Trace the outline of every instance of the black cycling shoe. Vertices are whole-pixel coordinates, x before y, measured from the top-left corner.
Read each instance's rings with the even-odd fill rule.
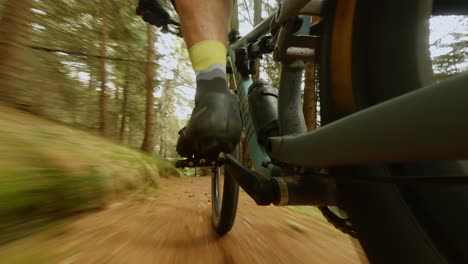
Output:
[[[238,99],[236,95],[230,91],[222,92],[208,92],[201,98],[197,98],[195,107],[193,111],[190,119],[186,127],[179,131],[179,137],[176,149],[180,156],[187,157],[212,157],[216,156],[221,152],[230,153],[239,142],[242,128]]]

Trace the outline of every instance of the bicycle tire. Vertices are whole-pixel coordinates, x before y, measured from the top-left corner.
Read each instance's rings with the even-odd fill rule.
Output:
[[[431,82],[430,59],[428,51],[421,52],[421,47],[428,47],[428,20],[431,13],[432,1],[422,0],[383,0],[379,1],[362,0],[358,1],[328,1],[324,18],[324,29],[320,73],[320,96],[322,125],[325,125],[356,111],[424,86]],[[468,189],[464,187],[399,186],[390,184],[354,183],[337,183],[341,204],[346,209],[363,248],[372,263],[468,263],[468,256],[465,239],[468,235],[468,230],[465,226],[468,221]],[[376,175],[374,177],[415,175],[438,176],[467,174],[460,162],[447,162],[441,161],[398,164],[378,164],[371,166],[360,166],[329,168],[330,173],[340,175]],[[337,72],[332,60],[335,51],[337,28],[337,16],[343,16],[343,10],[340,6],[345,2],[353,4],[352,26],[347,46],[337,48],[347,49],[348,61],[339,66],[347,76],[334,76]],[[344,85],[350,90],[347,97],[354,102],[340,102],[343,98],[336,98],[336,83],[347,79],[348,83]]]
[[[236,181],[223,166],[222,168],[217,168],[213,173],[211,183],[212,205],[212,224],[215,231],[220,236],[224,235],[230,231],[235,221],[237,211],[239,187],[238,183]],[[221,170],[224,170],[224,177],[222,197],[220,197],[220,178]],[[238,158],[239,146],[237,146],[233,152],[235,157]]]

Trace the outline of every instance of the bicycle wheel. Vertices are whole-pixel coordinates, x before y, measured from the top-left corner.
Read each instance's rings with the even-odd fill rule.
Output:
[[[324,30],[320,72],[320,96],[322,125],[330,123],[351,113],[419,88],[423,87],[432,82],[431,60],[428,48],[429,24],[433,3],[429,0],[383,0],[377,1],[367,0],[327,1],[326,13],[324,17]],[[355,183],[351,184],[338,183],[338,189],[342,206],[346,209],[360,241],[371,263],[468,263],[468,253],[465,240],[468,235],[466,224],[468,220],[468,190],[464,187],[399,186],[390,184]],[[372,166],[361,166],[330,168],[330,173],[350,176],[354,175],[371,174],[376,177],[391,176],[424,176],[467,175],[459,162],[444,162],[440,161],[397,164],[380,164]]]
[[[239,186],[235,180],[227,171],[224,167],[216,167],[213,172],[211,189],[212,191],[212,222],[214,229],[219,235],[223,235],[230,231],[234,223],[237,210]],[[236,158],[238,158],[239,147],[237,147],[233,152]]]

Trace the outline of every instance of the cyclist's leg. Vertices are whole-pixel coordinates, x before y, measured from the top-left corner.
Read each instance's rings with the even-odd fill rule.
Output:
[[[241,124],[237,97],[229,91],[226,78],[226,59],[227,29],[231,6],[231,0],[201,0],[197,1],[189,0],[177,0],[176,5],[181,21],[181,29],[188,48],[191,61],[197,76],[197,87],[195,101],[195,108],[186,128],[181,130],[177,148],[178,153],[183,156],[216,154],[221,151],[230,152],[240,139]]]
[[[215,40],[227,46],[227,36],[228,24],[232,2],[231,0],[199,0],[195,1],[191,0],[176,0],[177,10],[180,18],[183,35],[189,49],[193,47],[197,43],[207,40]]]

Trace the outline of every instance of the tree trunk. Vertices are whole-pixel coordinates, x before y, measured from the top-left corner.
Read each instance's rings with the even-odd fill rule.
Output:
[[[154,50],[155,39],[155,35],[153,27],[149,24],[147,27],[147,59],[148,63],[146,65],[146,123],[143,143],[141,149],[149,154],[153,154],[155,145],[154,130],[154,82],[155,68],[153,63],[156,59],[155,48]]]
[[[257,26],[262,20],[262,0],[254,0],[254,26]]]
[[[134,147],[135,145],[138,146],[138,145],[133,142],[135,142],[134,138],[134,134],[135,126],[131,123],[133,123],[133,119],[131,115],[129,115],[128,118],[127,122],[128,124],[127,143],[128,146]]]
[[[89,61],[91,62],[88,62],[89,68],[89,78],[87,95],[86,99],[87,103],[86,110],[86,119],[85,123],[87,128],[95,132],[96,126],[96,107],[97,103],[95,102],[96,100],[96,73],[93,62]]]
[[[96,89],[96,82],[95,77],[94,70],[91,65],[90,68],[90,72],[89,70],[90,79],[88,83],[88,90],[90,93],[94,93]]]
[[[100,54],[101,58],[99,60],[100,64],[99,73],[100,91],[99,98],[99,131],[102,136],[106,136],[108,127],[107,120],[107,115],[108,111],[107,100],[108,102],[106,84],[107,79],[106,72],[106,59],[105,59],[107,52],[106,52],[109,35],[108,30],[108,21],[106,12],[107,12],[107,0],[101,0],[101,21],[100,44]]]
[[[230,30],[233,31],[235,31],[233,30],[239,31],[239,27],[238,8],[238,2],[237,0],[233,0],[233,4],[232,9],[230,20]]]
[[[160,132],[160,136],[159,140],[160,138],[159,154],[161,156],[163,155],[164,151],[164,133],[162,132],[162,128]]]
[[[31,9],[34,5],[34,1],[30,0],[10,0],[5,3],[3,16],[0,22],[0,101],[20,107],[24,104],[29,104],[32,98],[18,98],[24,95],[30,95],[30,88],[27,82],[29,65],[28,61],[27,50],[24,45],[29,44],[31,36],[31,23],[33,19],[33,15]],[[32,107],[26,105],[22,107]]]
[[[123,87],[123,96],[121,112],[121,118],[119,136],[120,142],[124,143],[125,133],[127,123],[126,122],[127,118],[128,98],[129,93],[130,75],[130,67],[128,61],[126,64],[125,83]]]
[[[317,118],[316,120],[317,113],[316,104],[315,79],[316,69],[316,65],[311,63],[306,64],[305,73],[304,80],[305,78],[304,85],[304,96],[303,111],[306,124],[309,131],[315,130],[317,127]]]

